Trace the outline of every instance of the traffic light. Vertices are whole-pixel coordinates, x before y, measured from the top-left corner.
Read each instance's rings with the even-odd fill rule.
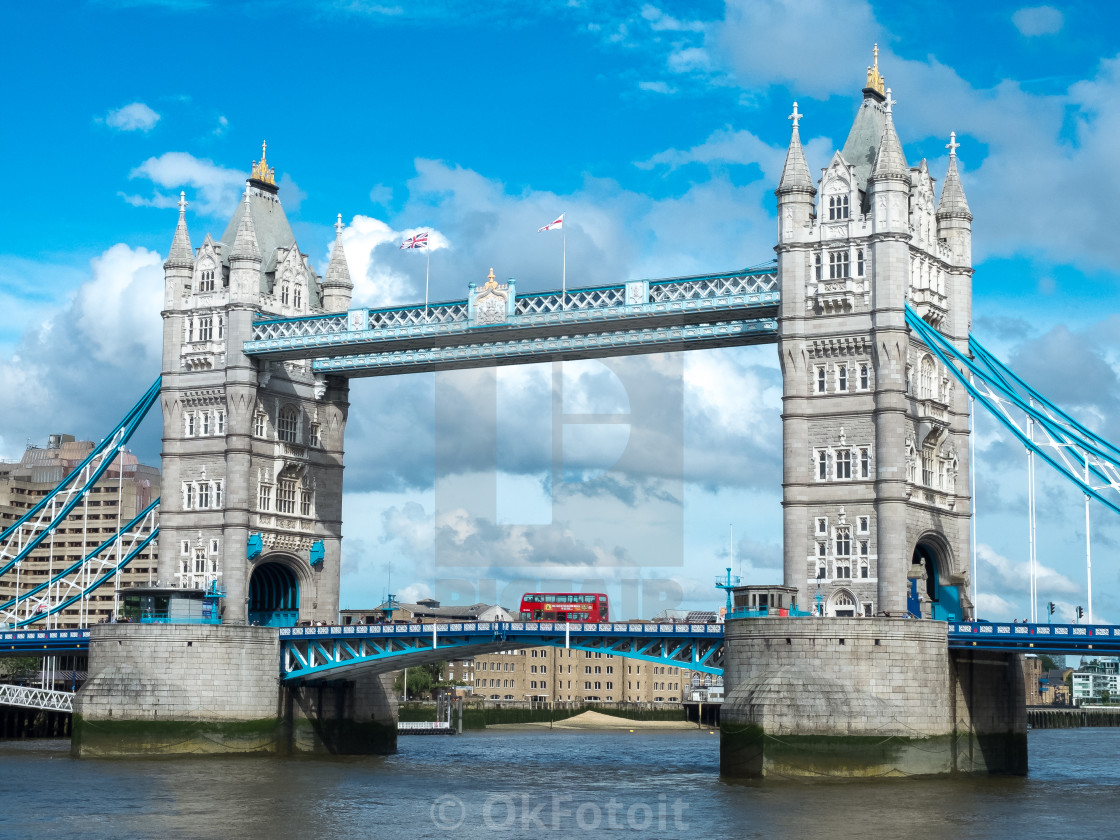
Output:
[[[1077,618],[1079,619],[1083,617],[1084,613],[1083,607],[1079,606],[1077,608]]]
[[[1055,611],[1055,603],[1051,601],[1051,602],[1048,603],[1048,610],[1050,615],[1053,615]]]

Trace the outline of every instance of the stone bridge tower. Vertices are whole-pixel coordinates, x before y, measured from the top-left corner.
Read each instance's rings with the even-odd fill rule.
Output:
[[[821,604],[826,615],[904,614],[913,577],[926,616],[972,615],[968,598],[970,505],[967,395],[905,325],[906,304],[966,351],[971,318],[971,217],[957,171],[955,137],[951,139],[949,165],[938,201],[926,161],[908,167],[892,118],[893,101],[875,62],[844,148],[834,154],[814,185],[799,138],[800,115],[794,105],[792,137],[777,195],[779,222],[777,254],[782,296],[779,351],[784,377],[783,434],[784,579],[799,588],[803,605]]]
[[[309,361],[259,364],[240,352],[256,320],[347,310],[352,287],[341,243],[341,220],[326,278],[320,278],[297,244],[280,201],[274,170],[267,165],[263,149],[261,162],[255,162],[243,197],[220,240],[207,235],[198,249],[191,247],[181,196],[179,218],[165,272],[164,332],[162,370],[163,474],[159,547],[159,581],[163,587],[192,588],[220,587],[224,592],[223,621],[283,625],[303,619],[335,619],[338,607],[344,429],[348,406],[348,381],[312,373]]]

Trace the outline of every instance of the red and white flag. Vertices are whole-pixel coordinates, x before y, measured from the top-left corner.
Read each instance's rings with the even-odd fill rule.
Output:
[[[538,232],[543,232],[554,229],[563,229],[564,214],[562,214],[552,222],[538,229]]]
[[[423,249],[428,247],[428,239],[429,233],[426,231],[414,235],[404,240],[399,249]]]

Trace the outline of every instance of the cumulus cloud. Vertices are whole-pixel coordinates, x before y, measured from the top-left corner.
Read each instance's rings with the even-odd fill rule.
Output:
[[[189,188],[192,211],[206,215],[230,216],[244,188],[246,175],[243,171],[221,167],[209,159],[199,158],[185,152],[167,152],[159,156],[149,158],[131,171],[128,178],[149,180],[158,188],[173,190],[167,194],[155,188],[150,197],[122,194],[123,199],[136,206],[173,207],[178,199],[177,190]]]
[[[19,399],[0,402],[0,436],[10,444],[24,441],[41,442],[49,431],[67,432],[90,439],[99,439],[156,378],[160,372],[161,308],[163,291],[162,256],[146,249],[117,244],[92,260],[68,306],[36,323],[29,324],[12,353],[0,362],[0,391],[19,395]],[[158,420],[148,419],[146,437],[136,443],[150,463],[158,456]],[[19,453],[5,452],[5,457],[17,457]]]
[[[1023,7],[1012,14],[1012,22],[1022,35],[1029,37],[1058,33],[1062,28],[1064,23],[1064,17],[1061,11],[1050,6]]]
[[[103,118],[105,124],[120,131],[136,131],[147,132],[154,128],[161,118],[159,114],[147,105],[141,102],[135,102],[110,111]]]
[[[984,590],[997,592],[1004,596],[1028,594],[1030,589],[1030,569],[1028,560],[1017,561],[1000,554],[988,544],[980,543],[977,547],[978,573],[980,580],[984,581]],[[1036,569],[1037,590],[1040,594],[1040,598],[1045,599],[1055,595],[1067,595],[1079,593],[1083,590],[1080,585],[1051,567],[1038,562]]]

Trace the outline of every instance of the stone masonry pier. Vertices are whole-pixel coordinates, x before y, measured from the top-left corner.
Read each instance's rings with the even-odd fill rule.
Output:
[[[109,624],[91,628],[89,678],[74,700],[72,751],[75,756],[109,756],[256,753],[275,754],[308,753],[362,754],[392,752],[396,746],[396,702],[388,682],[392,675],[361,677],[288,688],[279,681],[280,640],[276,628],[223,625],[169,625]]]
[[[721,714],[721,773],[727,777],[858,777],[932,775],[956,773],[1026,773],[1026,719],[1020,657],[1016,654],[948,651],[946,623],[898,618],[803,618],[741,618],[726,622],[725,682],[726,698]]]

